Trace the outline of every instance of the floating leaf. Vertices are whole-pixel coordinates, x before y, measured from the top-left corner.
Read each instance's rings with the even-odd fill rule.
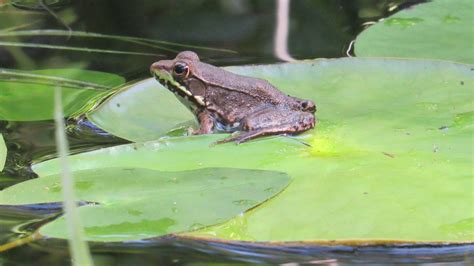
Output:
[[[273,241],[315,241],[337,243],[379,243],[383,241],[450,242],[457,243],[472,242],[474,238],[472,198],[473,132],[474,71],[467,65],[438,61],[347,58],[343,59],[265,66],[232,67],[227,69],[243,74],[265,78],[289,94],[314,100],[318,107],[318,126],[294,139],[282,137],[268,137],[240,145],[230,144],[210,146],[214,141],[224,138],[225,134],[166,138],[157,141],[123,145],[70,156],[71,167],[76,170],[109,167],[138,167],[169,171],[179,171],[207,167],[232,167],[281,171],[291,174],[292,184],[272,201],[224,224],[202,230],[192,235],[233,240]],[[42,176],[58,173],[58,160],[52,160],[35,165],[34,170]],[[153,109],[160,102],[157,98],[157,104],[140,107],[147,110]],[[147,130],[146,117],[142,117],[143,130]],[[312,146],[302,145],[300,140]]]
[[[91,99],[126,81],[120,76],[106,73],[76,69],[63,69],[41,70],[28,72],[13,70],[0,69],[0,120],[29,121],[50,119],[53,117],[54,105],[54,91],[55,87],[61,87],[62,91],[62,99],[65,116],[69,115],[83,108]]]
[[[97,108],[87,114],[87,117],[96,125],[106,131],[120,137],[133,141],[152,140],[178,127],[183,123],[194,120],[193,116],[182,104],[178,103],[176,97],[167,90],[160,86],[158,82],[151,78],[134,84],[123,89],[105,101]]]
[[[2,171],[6,160],[7,150],[2,134],[0,134],[0,172]]]
[[[175,172],[166,172],[136,168],[103,168],[99,169],[78,171],[74,173],[75,187],[78,200],[91,203],[78,209],[81,217],[87,239],[93,241],[118,241],[135,240],[159,236],[172,233],[195,230],[211,225],[221,223],[257,205],[273,196],[289,183],[289,176],[281,172],[223,168],[212,168]],[[0,205],[15,205],[62,202],[60,175],[50,175],[18,184],[0,192]],[[40,233],[48,237],[67,238],[65,221],[63,217],[51,222],[40,229]]]
[[[459,0],[455,1],[447,0],[438,0],[427,3],[418,5],[412,8],[404,10],[368,28],[359,35],[355,43],[355,52],[357,56],[370,57],[384,56],[385,57],[406,57],[450,60],[473,64],[474,62],[474,52],[473,45],[474,27],[472,26],[474,19],[474,1],[470,0]]]

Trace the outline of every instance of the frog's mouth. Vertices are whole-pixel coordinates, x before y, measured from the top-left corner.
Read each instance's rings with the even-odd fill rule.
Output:
[[[192,103],[197,106],[206,106],[202,97],[196,97],[184,86],[178,82],[167,72],[156,70],[152,70],[152,73],[156,80],[161,84],[167,89],[172,92],[177,96],[179,96],[178,99],[183,102],[186,106],[191,107],[190,104]],[[189,108],[192,109],[194,108]]]
[[[188,97],[192,96],[192,94],[187,88],[183,86],[179,83],[167,72],[162,71],[158,70],[152,70],[152,73],[156,80],[165,87],[172,92],[176,94],[177,93],[181,96],[183,97],[188,96]]]

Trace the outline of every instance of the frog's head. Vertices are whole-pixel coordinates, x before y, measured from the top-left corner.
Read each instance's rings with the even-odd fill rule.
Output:
[[[196,84],[197,79],[193,78],[196,66],[200,60],[196,53],[189,51],[184,51],[179,53],[174,60],[161,60],[152,64],[150,70],[153,76],[165,87],[172,92],[189,107],[201,106],[205,106],[203,95],[197,92],[202,91],[200,84]]]

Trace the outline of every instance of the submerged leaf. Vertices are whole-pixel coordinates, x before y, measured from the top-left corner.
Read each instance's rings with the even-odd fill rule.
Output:
[[[82,109],[92,99],[100,95],[113,87],[121,84],[126,81],[122,77],[115,75],[106,73],[76,69],[63,69],[41,70],[28,72],[8,70],[4,69],[0,71],[0,120],[30,121],[51,119],[53,117],[54,105],[54,88],[59,86],[62,90],[62,99],[65,116],[67,116]]]
[[[223,138],[225,134],[167,138],[151,142],[123,145],[71,156],[70,160],[72,169],[92,169],[106,167],[140,167],[170,171],[177,171],[208,167],[233,167],[282,171],[292,175],[292,183],[283,193],[269,203],[221,225],[209,227],[192,235],[233,240],[274,241],[329,241],[333,244],[351,240],[367,243],[372,241],[473,242],[474,229],[466,222],[473,217],[472,201],[473,129],[473,94],[474,74],[469,66],[449,62],[412,60],[364,59],[353,58],[267,66],[232,67],[228,70],[267,79],[287,93],[295,96],[314,100],[318,107],[319,124],[314,129],[295,138],[268,137],[240,145],[228,144],[209,146],[215,141]],[[58,160],[51,160],[34,166],[34,170],[42,176],[58,173]],[[143,127],[133,129],[147,131],[146,114],[142,113]],[[149,110],[160,104],[158,98],[155,104],[138,108]],[[133,117],[133,110],[121,115]],[[173,113],[174,109],[170,108],[167,113]]]
[[[281,172],[225,168],[208,168],[189,171],[167,172],[136,168],[104,168],[74,172],[75,188],[78,200],[91,203],[78,209],[88,241],[119,241],[143,239],[173,233],[196,230],[211,225],[221,223],[252,208],[273,196],[285,187],[289,181],[289,176]],[[44,203],[53,203],[62,201],[60,175],[50,175],[9,187],[0,193],[0,205],[18,205]],[[48,237],[67,238],[64,217],[51,222],[40,229],[40,233]]]
[[[355,43],[355,53],[357,56],[370,57],[378,56],[393,57],[407,57],[450,60],[467,63],[474,64],[474,53],[473,44],[474,28],[472,24],[474,20],[474,1],[470,0],[459,0],[455,1],[447,0],[438,0],[427,3],[418,5],[412,8],[404,10],[368,28],[359,35]]]

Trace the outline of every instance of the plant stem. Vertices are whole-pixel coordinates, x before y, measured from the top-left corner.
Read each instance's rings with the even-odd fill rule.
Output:
[[[89,265],[93,265],[87,242],[85,240],[83,227],[79,217],[74,190],[73,176],[68,161],[69,147],[65,132],[64,116],[63,114],[61,96],[61,89],[57,87],[55,89],[55,112],[54,114],[56,130],[56,143],[61,164],[61,177],[63,200],[63,207],[68,233],[69,250],[72,258],[72,264],[78,266]]]

